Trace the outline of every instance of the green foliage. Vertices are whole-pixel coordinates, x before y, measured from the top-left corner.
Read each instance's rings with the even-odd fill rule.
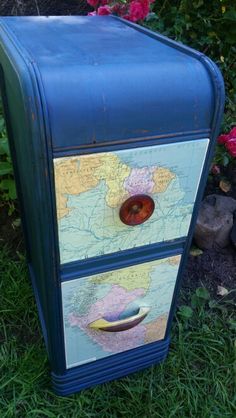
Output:
[[[210,299],[210,295],[207,289],[203,287],[200,287],[196,289],[196,291],[191,295],[190,304],[192,306],[183,305],[179,308],[178,313],[178,317],[180,317],[185,324],[186,325],[190,319],[197,315],[200,315],[202,311],[204,311]]]
[[[178,312],[180,316],[181,317],[186,320],[190,319],[193,315],[193,311],[191,307],[184,305],[180,307]]]
[[[234,158],[230,156],[224,145],[220,144],[217,144],[216,146],[214,158],[214,163],[225,167],[231,162],[233,162]]]
[[[2,202],[8,205],[8,212],[10,216],[15,209],[14,201],[16,198],[16,190],[15,183],[13,175],[13,168],[10,153],[8,141],[6,133],[5,121],[4,120],[1,101],[0,102],[0,198]]]
[[[39,418],[43,417],[60,418],[130,418],[133,410],[136,418],[231,418],[235,417],[234,390],[234,353],[235,323],[233,307],[230,301],[211,301],[207,290],[201,287],[194,293],[198,301],[195,307],[184,306],[180,307],[175,321],[172,327],[172,340],[169,355],[164,363],[115,381],[95,387],[65,398],[56,396],[52,391],[50,385],[50,374],[45,347],[43,343],[31,287],[28,280],[24,258],[19,254],[14,259],[5,250],[0,255],[0,269],[3,273],[0,285],[0,305],[1,313],[0,332],[3,338],[0,350],[0,418],[26,417]]]
[[[232,125],[236,125],[236,24],[236,5],[235,0],[218,0],[214,1],[204,0],[197,0],[193,1],[189,0],[161,0],[155,2],[153,8],[154,15],[146,24],[148,27],[176,40],[180,41],[206,54],[218,64],[222,71],[224,77],[226,90],[226,110],[224,119],[223,130],[228,131]]]
[[[191,306],[195,309],[199,309],[204,308],[207,302],[210,298],[209,292],[204,288],[197,288],[195,293],[192,295],[191,300]]]

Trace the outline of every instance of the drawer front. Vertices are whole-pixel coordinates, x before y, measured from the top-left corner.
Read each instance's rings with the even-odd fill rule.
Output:
[[[121,251],[137,247],[175,239],[186,236],[188,231],[197,190],[209,140],[204,139],[192,141],[109,152],[59,158],[54,159],[55,182],[60,258],[62,264],[69,262]],[[127,225],[121,221],[119,214],[120,208],[124,201],[133,196],[142,194],[148,195],[153,199],[155,206],[152,216],[142,224],[134,226]]]
[[[62,284],[62,295],[66,364],[69,368],[87,363],[150,343],[164,338],[178,270],[181,256],[177,255],[126,268],[64,282]]]

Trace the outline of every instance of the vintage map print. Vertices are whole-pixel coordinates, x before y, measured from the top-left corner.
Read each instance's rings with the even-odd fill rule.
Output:
[[[165,335],[167,321],[171,304],[180,261],[180,255],[170,257],[104,273],[68,281],[62,283],[62,290],[66,362],[68,368],[87,363],[105,357],[141,346],[145,344],[163,339]],[[137,325],[127,330],[119,332],[106,332],[101,330],[91,329],[90,324],[94,321],[103,318],[110,322],[128,318],[138,312],[141,307],[150,309],[148,315]]]
[[[59,158],[54,159],[56,197],[59,240],[61,263],[64,263],[117,252],[136,247],[175,239],[187,235],[197,188],[209,140],[204,139],[192,141],[109,152]],[[126,199],[137,194],[146,194],[152,197],[155,203],[155,210],[151,217],[144,223],[135,227],[126,225],[119,219],[119,211],[122,204]]]

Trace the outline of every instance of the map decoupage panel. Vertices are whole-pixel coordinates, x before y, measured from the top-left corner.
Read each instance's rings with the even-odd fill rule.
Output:
[[[195,198],[209,140],[199,140],[108,152],[58,158],[54,158],[55,183],[60,254],[61,264],[117,252],[137,247],[187,236]],[[120,207],[127,198],[139,194],[145,194],[151,196],[155,204],[155,209],[151,217],[144,223],[135,227],[126,225],[120,220],[119,213]]]
[[[64,329],[66,360],[67,368],[73,367],[87,363],[150,343],[164,338],[181,256],[177,255],[137,265],[73,280],[62,283],[62,294]],[[103,318],[111,324],[126,320],[139,312],[140,308],[148,310],[142,321],[128,329],[116,332],[109,332],[90,326]]]

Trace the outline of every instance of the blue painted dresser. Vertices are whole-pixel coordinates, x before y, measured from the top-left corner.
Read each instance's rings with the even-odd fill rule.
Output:
[[[216,65],[204,55],[136,25],[111,16],[99,17],[8,17],[0,19],[0,80],[23,223],[29,269],[52,371],[53,387],[58,394],[65,395],[125,375],[161,361],[167,356],[170,339],[170,330],[183,268],[187,257],[198,207],[203,191],[223,111],[224,91],[222,78]]]

